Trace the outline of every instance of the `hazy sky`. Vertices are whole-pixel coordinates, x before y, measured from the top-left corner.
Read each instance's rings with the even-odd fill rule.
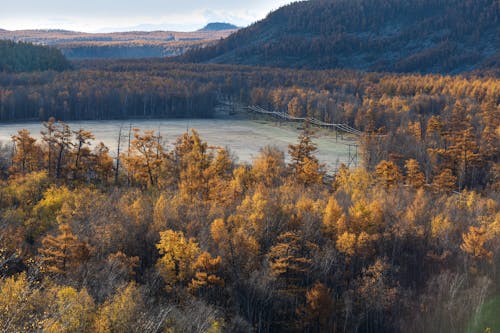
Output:
[[[42,29],[51,28],[94,32],[99,31],[126,30],[130,28],[141,28],[145,30],[165,29],[186,31],[200,29],[205,23],[219,21],[230,22],[240,26],[245,26],[265,17],[268,12],[293,1],[287,0],[249,0],[245,1],[233,0],[106,0],[0,0],[1,7],[0,16],[0,28],[11,30],[26,29]]]

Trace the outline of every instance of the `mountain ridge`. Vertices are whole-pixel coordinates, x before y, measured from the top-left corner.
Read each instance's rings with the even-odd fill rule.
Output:
[[[168,31],[134,31],[107,33],[88,33],[55,29],[45,29],[41,30],[18,30],[12,31],[0,30],[0,39],[31,43],[52,46],[61,50],[66,57],[73,59],[124,58],[140,58],[161,57],[179,55],[191,48],[209,45],[231,34],[234,30],[184,32]]]
[[[465,2],[457,0],[423,0],[419,1],[393,0],[317,0],[292,3],[272,12],[264,19],[240,30],[212,46],[189,51],[179,59],[187,62],[222,63],[316,69],[339,68],[374,71],[437,73],[459,73],[497,64],[500,53],[500,3],[496,0],[474,0]]]
[[[239,29],[239,27],[233,24],[225,22],[211,22],[213,23],[208,23],[206,26],[201,29],[197,30],[200,31],[216,31],[231,30],[235,30]]]

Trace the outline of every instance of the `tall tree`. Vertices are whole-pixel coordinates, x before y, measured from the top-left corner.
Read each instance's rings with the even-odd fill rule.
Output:
[[[166,157],[166,153],[161,141],[162,139],[161,135],[157,134],[152,130],[145,131],[141,134],[140,129],[133,129],[134,133],[134,138],[131,142],[128,154],[122,157],[129,171],[138,183],[146,187],[152,187],[156,185],[161,174],[162,166]]]
[[[12,136],[15,147],[15,151],[12,160],[11,174],[19,173],[24,174],[40,170],[42,163],[42,150],[36,143],[36,139],[31,136],[29,131],[25,129],[21,129],[17,134]]]
[[[168,291],[173,291],[175,286],[179,284],[183,285],[188,283],[194,274],[194,266],[200,251],[199,247],[196,241],[191,238],[187,239],[181,231],[166,230],[160,233],[160,240],[157,246],[157,248],[161,256],[156,265],[157,269],[164,280]]]
[[[90,252],[90,248],[86,243],[79,240],[73,233],[70,226],[67,224],[61,224],[59,227],[59,234],[56,236],[49,235],[43,238],[42,242],[42,246],[39,250],[43,271],[49,273],[53,273],[58,275],[65,276],[80,265],[85,260],[89,258]]]
[[[73,169],[75,179],[78,179],[80,174],[82,161],[86,156],[87,160],[90,154],[90,150],[88,147],[95,138],[95,136],[89,131],[84,130],[80,129],[74,132],[77,143],[76,146],[75,159]]]
[[[317,184],[321,183],[323,179],[324,173],[322,166],[319,163],[317,159],[313,154],[317,149],[316,145],[313,144],[310,135],[310,131],[306,129],[300,134],[298,143],[294,145],[289,145],[288,152],[291,158],[290,168],[291,168],[293,176],[300,182],[306,185]]]

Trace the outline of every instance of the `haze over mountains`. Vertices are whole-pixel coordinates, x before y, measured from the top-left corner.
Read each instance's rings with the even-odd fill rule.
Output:
[[[200,50],[191,51],[181,59],[187,62],[223,63],[319,69],[330,68],[345,68],[374,71],[456,73],[478,68],[499,67],[500,33],[500,2],[496,0],[423,0],[419,1],[399,0],[316,0],[296,2],[269,14],[267,18],[235,33],[220,43]]]
[[[25,42],[53,46],[61,50],[65,56],[71,59],[88,58],[144,58],[173,56],[182,54],[191,48],[207,46],[228,36],[238,28],[229,24],[220,25],[216,23],[198,31],[190,32],[162,31],[138,31],[107,33],[87,33],[55,29],[45,30],[20,30],[14,31],[0,30],[0,39]]]

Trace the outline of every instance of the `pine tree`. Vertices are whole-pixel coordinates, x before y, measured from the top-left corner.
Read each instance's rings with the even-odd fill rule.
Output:
[[[323,168],[322,167],[313,153],[318,149],[312,142],[309,130],[304,130],[299,137],[299,143],[294,145],[289,145],[288,153],[289,153],[291,160],[290,166],[293,175],[297,181],[306,185],[318,184],[322,182],[324,174]]]
[[[377,175],[377,179],[387,188],[394,186],[400,183],[403,178],[398,166],[392,161],[387,161],[383,160],[376,166],[375,173]]]
[[[42,264],[42,271],[49,273],[53,273],[64,276],[77,267],[90,256],[90,249],[88,245],[77,238],[72,232],[71,227],[67,224],[61,224],[59,227],[59,235],[55,236],[49,235],[42,240],[42,246],[39,250]]]
[[[452,170],[448,169],[444,169],[441,173],[435,176],[433,181],[432,184],[433,189],[437,192],[447,192],[447,193],[451,192],[456,189],[457,178],[454,176]]]
[[[423,186],[425,183],[425,176],[421,171],[420,166],[417,160],[413,159],[408,159],[405,164],[406,172],[406,184],[415,188],[419,188]]]
[[[12,136],[12,140],[15,146],[15,152],[12,158],[12,166],[10,169],[11,174],[19,173],[24,174],[40,170],[42,162],[42,150],[36,143],[36,139],[31,136],[29,131],[25,129],[21,129],[17,134]]]
[[[194,293],[206,293],[215,288],[224,286],[224,282],[222,278],[219,277],[219,272],[222,260],[220,256],[213,258],[209,253],[205,251],[200,254],[193,265],[194,276],[189,285],[189,290]]]
[[[305,281],[306,276],[310,270],[311,260],[309,256],[309,252],[313,244],[305,244],[301,238],[299,233],[295,232],[285,232],[278,237],[277,244],[270,249],[267,255],[272,275],[284,282],[285,290],[282,291],[286,293],[294,294],[303,289],[302,285]]]

